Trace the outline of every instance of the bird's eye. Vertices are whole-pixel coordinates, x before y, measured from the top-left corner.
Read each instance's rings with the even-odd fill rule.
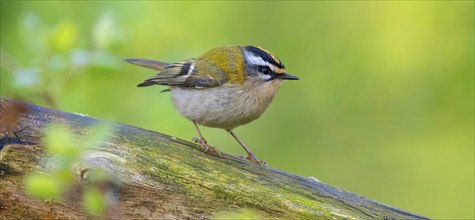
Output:
[[[267,66],[259,66],[259,71],[264,74],[271,74],[271,71],[269,67]]]

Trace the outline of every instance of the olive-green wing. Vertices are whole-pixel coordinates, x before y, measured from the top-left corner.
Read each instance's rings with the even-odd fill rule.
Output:
[[[166,65],[163,69],[141,65],[139,64],[148,64],[150,61],[142,62],[130,62],[138,65],[160,70],[155,76],[148,79],[137,86],[141,87],[156,85],[162,85],[183,87],[196,88],[198,89],[215,87],[223,84],[227,81],[225,74],[218,68],[214,65],[205,61],[196,61],[194,58],[186,61]],[[153,63],[151,64],[155,65],[158,63]]]

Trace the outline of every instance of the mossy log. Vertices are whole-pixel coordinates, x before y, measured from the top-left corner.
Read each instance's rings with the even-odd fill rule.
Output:
[[[115,130],[108,140],[72,169],[79,184],[84,177],[88,169],[99,166],[112,173],[119,182],[116,201],[111,203],[105,218],[114,219],[208,219],[222,212],[232,213],[246,210],[263,219],[427,219],[421,216],[393,208],[322,183],[265,166],[254,164],[239,158],[224,154],[220,157],[208,154],[195,144],[155,132],[123,124],[110,122]],[[72,113],[68,113],[11,100],[0,97],[1,105],[1,123],[3,131],[0,138],[0,219],[85,219],[90,218],[83,210],[79,202],[79,193],[70,192],[68,198],[60,201],[41,201],[27,197],[22,188],[22,180],[25,174],[38,170],[45,170],[41,159],[44,155],[42,136],[49,123],[64,123],[70,126],[75,135],[80,136],[85,133],[96,123],[103,120]]]

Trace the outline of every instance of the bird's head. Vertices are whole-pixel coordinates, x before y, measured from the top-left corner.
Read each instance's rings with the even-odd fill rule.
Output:
[[[246,75],[249,80],[258,80],[266,82],[277,80],[281,81],[284,80],[298,80],[299,78],[295,76],[291,75],[287,73],[283,64],[274,54],[267,50],[260,47],[254,46],[244,46],[243,49],[244,56],[246,68]]]

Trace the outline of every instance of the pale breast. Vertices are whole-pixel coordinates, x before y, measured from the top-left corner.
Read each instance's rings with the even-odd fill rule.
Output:
[[[217,87],[204,89],[184,88],[177,87],[171,88],[173,102],[176,108],[183,116],[204,126],[228,129],[232,129],[236,127],[250,122],[258,118],[265,110],[268,107],[281,84],[279,81],[271,81],[270,83],[258,84],[245,83],[243,86],[230,84]]]

